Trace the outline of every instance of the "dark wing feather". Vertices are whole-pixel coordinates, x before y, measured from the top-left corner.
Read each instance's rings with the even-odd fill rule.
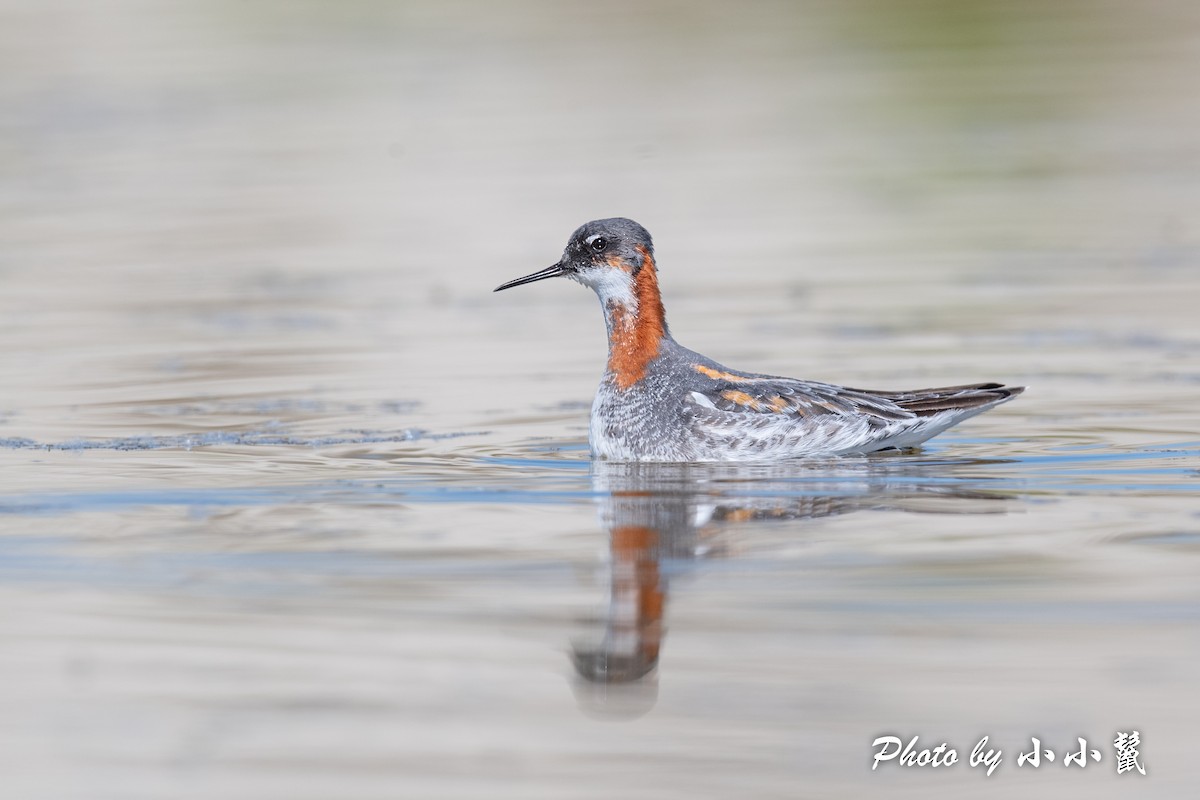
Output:
[[[918,416],[925,416],[953,409],[967,409],[996,404],[1022,393],[1025,387],[1011,387],[996,383],[976,384],[898,392],[876,391],[867,391],[866,393],[891,400],[899,407]]]

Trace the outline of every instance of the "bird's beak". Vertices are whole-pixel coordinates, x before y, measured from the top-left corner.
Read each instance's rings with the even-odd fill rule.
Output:
[[[499,291],[549,278],[559,277],[568,271],[561,261],[547,268],[529,275],[509,281],[497,287],[494,291]]]

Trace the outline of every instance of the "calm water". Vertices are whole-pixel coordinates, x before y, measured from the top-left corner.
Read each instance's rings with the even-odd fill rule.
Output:
[[[11,798],[532,798],[1186,796],[1193,789],[1200,643],[1200,99],[1200,18],[1193,4],[875,2],[682,6],[443,3],[13,3],[0,6],[0,774]],[[592,466],[586,452],[587,409],[604,360],[603,324],[591,295],[566,281],[491,295],[492,286],[550,264],[577,223],[614,213],[634,217],[655,233],[671,327],[681,342],[740,368],[892,389],[992,379],[1030,385],[1027,394],[910,454],[753,466]],[[961,763],[947,769],[871,768],[872,741],[884,733],[957,748]],[[1114,732],[1137,729],[1148,777],[1115,774]],[[990,779],[966,762],[984,734],[1003,760]],[[1015,765],[1035,735],[1058,757],[1036,769]],[[1103,756],[1083,769],[1061,764],[1081,736]]]

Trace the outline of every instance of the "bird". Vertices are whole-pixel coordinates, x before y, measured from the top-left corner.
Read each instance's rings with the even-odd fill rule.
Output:
[[[1026,388],[993,382],[903,391],[868,390],[731,369],[676,342],[667,326],[650,232],[634,220],[619,217],[589,221],[573,232],[558,263],[498,286],[496,292],[551,278],[566,277],[592,289],[601,301],[608,337],[608,361],[591,409],[588,439],[593,459],[629,462],[685,462],[772,461],[781,459],[857,455],[886,450],[909,450],[958,423],[1016,397]]]

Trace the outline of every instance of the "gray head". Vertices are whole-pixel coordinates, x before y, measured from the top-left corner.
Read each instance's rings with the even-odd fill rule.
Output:
[[[554,277],[568,277],[592,288],[605,300],[618,299],[630,293],[634,279],[648,262],[653,270],[653,244],[649,232],[636,222],[625,218],[609,218],[589,222],[579,227],[571,236],[560,260],[544,270],[502,284],[495,291]]]

